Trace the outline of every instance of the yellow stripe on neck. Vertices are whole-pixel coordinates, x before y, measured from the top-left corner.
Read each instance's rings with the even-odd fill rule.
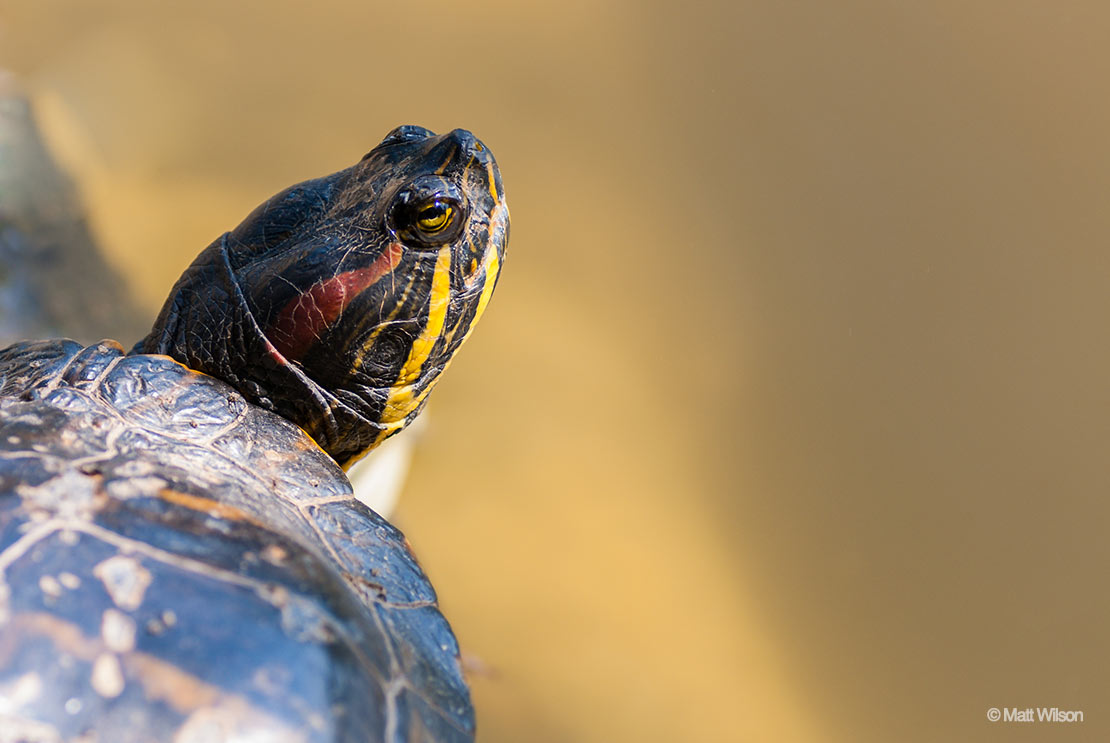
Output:
[[[422,370],[443,331],[450,298],[450,273],[452,254],[449,244],[439,251],[434,270],[429,301],[428,319],[421,333],[413,343],[408,356],[392,388],[381,418],[381,424],[401,422],[423,398],[428,388],[418,398],[413,395],[413,383],[419,379]]]

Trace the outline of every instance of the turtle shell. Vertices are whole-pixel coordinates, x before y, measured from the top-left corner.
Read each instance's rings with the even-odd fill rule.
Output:
[[[0,352],[0,739],[25,741],[315,741],[461,741],[473,738],[474,713],[459,665],[457,642],[436,604],[436,595],[399,531],[355,499],[339,467],[297,425],[250,404],[231,387],[163,356],[126,354],[112,341],[85,348],[72,340],[17,344]]]

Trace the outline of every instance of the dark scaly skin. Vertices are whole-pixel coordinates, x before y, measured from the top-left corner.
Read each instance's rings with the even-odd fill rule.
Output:
[[[169,358],[123,351],[110,341],[85,349],[69,340],[17,344],[0,352],[0,729],[18,741],[75,741],[94,730],[99,740],[193,743],[243,736],[274,741],[464,741],[473,739],[473,710],[459,669],[457,644],[401,534],[356,500],[337,465],[410,421],[488,300],[504,251],[508,223],[496,167],[485,149],[465,131],[439,137],[419,128],[401,128],[352,169],[294,188],[272,199],[202,254],[178,284],[145,346],[167,352],[214,375],[200,374]],[[407,224],[411,192],[427,184],[429,178],[465,206],[465,219],[441,246],[422,244]],[[318,317],[295,304],[308,295]]]
[[[190,367],[228,381],[254,403],[296,422],[342,465],[362,454],[412,420],[480,314],[497,279],[508,237],[508,216],[499,175],[490,152],[468,132],[459,130],[437,137],[418,127],[401,127],[353,168],[294,186],[260,205],[239,227],[218,239],[196,259],[174,288],[151,333],[135,350],[167,354]],[[444,246],[420,246],[400,237],[390,215],[414,184],[454,193],[466,201],[468,219],[458,237]],[[355,284],[381,274],[379,278],[350,299],[334,323],[314,327],[327,312],[319,306],[312,289],[343,275]],[[399,374],[433,319],[443,326],[413,378],[399,381]],[[437,261],[445,255],[447,285],[433,292]],[[446,307],[442,321],[432,315],[436,302]]]

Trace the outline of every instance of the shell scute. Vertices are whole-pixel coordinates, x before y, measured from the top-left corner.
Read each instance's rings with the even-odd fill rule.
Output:
[[[378,587],[377,601],[400,605],[429,604],[436,602],[436,594],[406,544],[402,533],[364,505],[352,499],[309,506],[308,513],[335,556],[338,563],[344,571]]]
[[[0,369],[3,369],[0,386],[0,395],[20,394],[56,378],[60,371],[82,350],[83,346],[75,341],[65,340],[61,341],[28,341],[14,344],[0,351]]]
[[[433,606],[406,608],[379,606],[375,609],[381,618],[395,647],[396,656],[407,684],[412,691],[438,712],[433,716],[456,720],[462,718],[465,711],[460,705],[465,686],[465,680],[456,672],[459,649],[456,639],[437,608]]]
[[[151,356],[132,356],[121,359],[107,374],[99,385],[100,394],[106,403],[136,425],[167,435],[196,440],[209,438],[238,422],[247,406],[246,401],[224,384],[163,358]]]

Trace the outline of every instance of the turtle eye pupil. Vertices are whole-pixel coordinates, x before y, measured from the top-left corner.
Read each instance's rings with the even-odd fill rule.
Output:
[[[430,234],[441,232],[448,227],[453,218],[455,209],[449,204],[441,200],[437,200],[419,210],[417,214],[416,224],[421,231]]]

